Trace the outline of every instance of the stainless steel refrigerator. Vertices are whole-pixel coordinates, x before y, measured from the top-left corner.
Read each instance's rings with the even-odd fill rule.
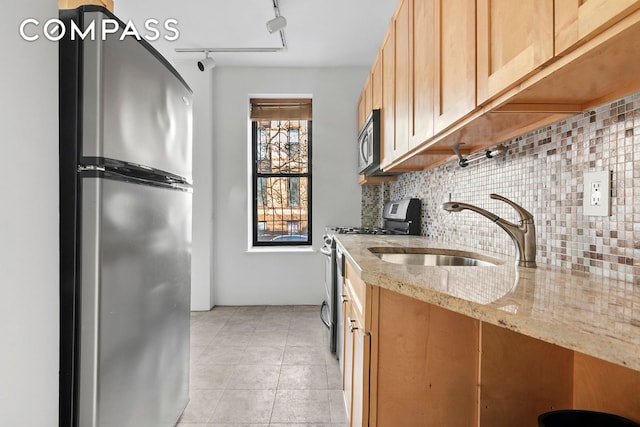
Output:
[[[117,19],[105,9],[92,5],[73,10],[61,11],[59,16],[68,29],[73,20],[82,31],[95,24],[96,36],[71,40],[69,33],[60,42],[60,258],[61,265],[60,302],[60,426],[174,426],[188,402],[190,306],[191,217],[192,195],[191,185],[192,91],[174,68],[147,43],[130,36],[121,39],[122,30],[101,40],[102,19]]]

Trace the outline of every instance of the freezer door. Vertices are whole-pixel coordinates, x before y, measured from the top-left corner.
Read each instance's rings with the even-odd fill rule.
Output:
[[[80,380],[78,394],[79,426],[174,426],[188,401],[190,308],[191,193],[99,178],[82,178],[81,272]]]
[[[88,38],[83,42],[82,95],[82,114],[83,119],[81,156],[114,159],[173,173],[191,181],[192,95],[190,90],[153,48],[140,42],[132,36],[120,40],[122,28],[117,33],[109,35],[105,42],[100,37]],[[83,18],[84,27],[95,21],[95,28],[101,28],[101,22],[108,17],[101,12],[86,12]]]

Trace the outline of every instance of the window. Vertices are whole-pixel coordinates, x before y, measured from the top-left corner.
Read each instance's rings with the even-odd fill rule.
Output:
[[[253,246],[286,246],[311,244],[311,128],[311,99],[251,99],[252,145],[252,199]]]

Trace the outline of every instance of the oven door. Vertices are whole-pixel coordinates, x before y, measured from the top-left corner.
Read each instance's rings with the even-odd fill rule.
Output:
[[[344,294],[343,296],[344,273],[344,255],[341,249],[337,246],[336,251],[336,265],[337,269],[336,274],[337,281],[336,285],[337,289],[336,296],[336,350],[336,355],[340,362],[341,373],[344,373],[344,359],[342,354],[344,341],[343,330],[344,315],[343,312],[343,302]]]
[[[335,309],[336,305],[335,279],[336,271],[335,267],[336,257],[336,249],[330,246],[326,245],[320,249],[325,259],[325,298],[321,306],[320,315],[322,321],[327,328],[328,337],[327,338],[331,352],[335,354],[336,348],[336,334]]]

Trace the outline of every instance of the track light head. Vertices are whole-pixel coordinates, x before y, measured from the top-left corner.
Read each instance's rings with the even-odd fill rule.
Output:
[[[267,29],[269,33],[271,33],[279,31],[286,27],[287,23],[287,22],[284,16],[276,16],[276,17],[268,21],[266,24]]]
[[[205,50],[205,57],[204,59],[197,62],[197,65],[200,71],[204,72],[205,70],[212,69],[216,66],[214,59],[209,57],[209,52]]]

